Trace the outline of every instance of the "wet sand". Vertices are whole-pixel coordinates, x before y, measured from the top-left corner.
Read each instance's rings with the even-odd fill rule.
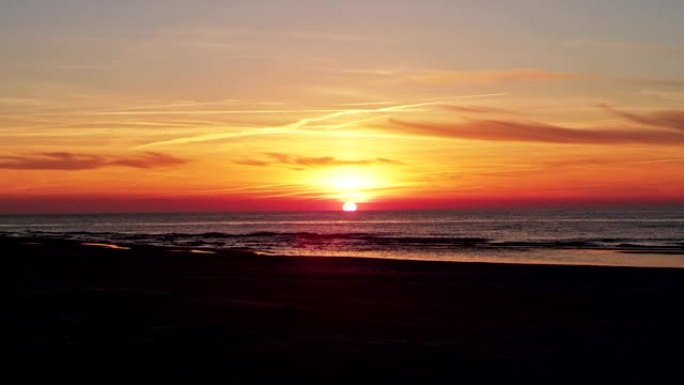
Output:
[[[617,383],[684,384],[681,365],[684,347],[684,269],[521,265],[425,262],[343,258],[271,257],[233,250],[212,254],[183,249],[138,246],[120,247],[55,240],[0,238],[3,268],[2,347],[5,383],[145,383],[149,384],[250,383],[466,384],[471,383]]]

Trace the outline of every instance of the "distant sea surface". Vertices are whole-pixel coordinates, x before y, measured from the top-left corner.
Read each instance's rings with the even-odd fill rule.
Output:
[[[133,244],[148,244],[208,250],[219,248],[244,248],[265,254],[296,256],[367,257],[378,258],[488,262],[684,267],[684,209],[574,210],[508,210],[419,211],[297,212],[183,214],[38,215],[0,216],[0,235],[63,238],[120,245]]]

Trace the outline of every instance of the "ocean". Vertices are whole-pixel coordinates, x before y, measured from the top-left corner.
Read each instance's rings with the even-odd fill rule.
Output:
[[[623,210],[609,209],[519,210],[399,211],[313,212],[210,213],[66,215],[0,215],[0,235],[60,238],[121,245],[149,244],[209,251],[218,248],[250,249],[262,254],[295,256],[359,257],[451,261],[525,263],[684,267],[684,209],[641,209]]]

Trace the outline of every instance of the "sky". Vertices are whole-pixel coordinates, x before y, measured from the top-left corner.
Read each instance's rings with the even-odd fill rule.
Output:
[[[684,27],[681,22],[684,6],[681,0],[470,1],[448,0],[403,1],[317,1],[41,0],[0,0],[0,213],[258,210],[338,210],[344,202],[356,202],[361,210],[618,205],[684,205]]]

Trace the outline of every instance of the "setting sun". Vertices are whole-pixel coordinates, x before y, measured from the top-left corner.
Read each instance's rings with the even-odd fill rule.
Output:
[[[351,201],[350,201],[343,203],[343,211],[348,212],[353,212],[357,211],[357,207],[358,208],[356,203]]]

